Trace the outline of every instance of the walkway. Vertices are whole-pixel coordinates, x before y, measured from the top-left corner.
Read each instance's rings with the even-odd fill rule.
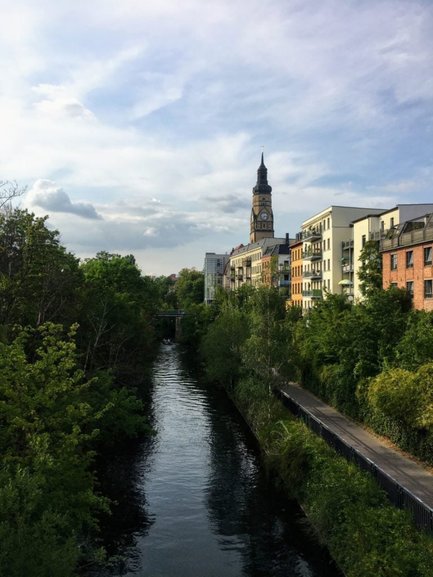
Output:
[[[414,461],[406,457],[325,403],[308,391],[293,383],[281,386],[278,392],[283,401],[293,412],[306,420],[308,425],[332,445],[341,453],[355,461],[364,469],[368,469],[387,492],[393,502],[398,505],[409,509],[414,513],[417,524],[433,531],[433,474]]]

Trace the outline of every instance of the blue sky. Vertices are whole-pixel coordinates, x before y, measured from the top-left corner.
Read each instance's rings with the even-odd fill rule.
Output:
[[[2,32],[0,39],[0,180],[9,179],[29,188],[20,203],[37,214],[50,214],[49,225],[60,229],[63,243],[79,257],[91,257],[99,250],[134,254],[145,274],[170,274],[185,266],[201,268],[205,251],[225,252],[248,239],[251,195],[263,145],[272,190],[276,235],[296,234],[302,221],[331,204],[388,208],[398,203],[433,202],[433,2],[388,0],[217,0],[205,3],[199,0],[124,0],[0,1]]]

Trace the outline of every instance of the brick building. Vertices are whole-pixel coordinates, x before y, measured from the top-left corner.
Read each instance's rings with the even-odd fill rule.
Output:
[[[381,249],[383,261],[383,289],[393,286],[406,289],[412,297],[414,308],[428,311],[433,310],[433,214],[428,214],[423,216],[403,223],[391,229],[381,243]]]

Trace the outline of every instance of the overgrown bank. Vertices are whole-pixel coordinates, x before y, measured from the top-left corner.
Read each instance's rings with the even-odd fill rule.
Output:
[[[392,506],[372,477],[341,457],[302,423],[291,416],[278,400],[269,397],[265,388],[249,380],[241,381],[233,389],[232,396],[252,428],[262,447],[267,465],[277,473],[277,478],[289,496],[296,499],[303,507],[318,535],[347,577],[385,577],[389,576],[414,577],[429,577],[433,575],[433,538],[415,529],[408,514]]]
[[[422,389],[420,380],[408,380],[399,387],[395,377],[390,387],[389,381],[397,367],[390,362],[396,357],[396,343],[404,338],[409,319],[419,316],[407,310],[405,296],[398,292],[379,293],[361,308],[354,307],[341,298],[332,296],[306,318],[301,318],[296,311],[285,311],[276,291],[261,289],[223,297],[214,321],[203,338],[202,350],[209,376],[227,388],[254,431],[266,453],[269,465],[275,469],[289,495],[296,498],[303,506],[323,542],[327,545],[333,557],[348,577],[398,576],[405,577],[427,577],[433,575],[433,539],[414,527],[408,514],[390,505],[382,491],[371,477],[340,457],[320,439],[289,415],[271,393],[278,377],[301,379],[312,388],[321,389],[322,396],[333,398],[337,407],[345,404],[346,411],[357,417],[368,411],[383,424],[393,418],[385,412],[402,410],[397,399],[410,401],[411,392]],[[394,417],[394,427],[400,431],[405,426],[427,426],[430,385],[428,381],[404,424]],[[420,362],[429,375],[425,352]],[[414,415],[425,415],[424,420],[415,421]],[[363,334],[364,341],[356,339]]]

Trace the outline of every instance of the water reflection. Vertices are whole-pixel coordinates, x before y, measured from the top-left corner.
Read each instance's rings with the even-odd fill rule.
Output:
[[[325,577],[338,575],[326,554],[311,540],[298,508],[279,497],[262,472],[254,443],[244,424],[223,393],[206,387],[198,382],[193,371],[182,363],[176,347],[163,346],[153,376],[153,413],[157,434],[153,440],[116,458],[112,465],[112,490],[117,493],[118,506],[106,536],[112,551],[125,555],[125,563],[106,575],[117,575],[159,577],[265,577]]]

